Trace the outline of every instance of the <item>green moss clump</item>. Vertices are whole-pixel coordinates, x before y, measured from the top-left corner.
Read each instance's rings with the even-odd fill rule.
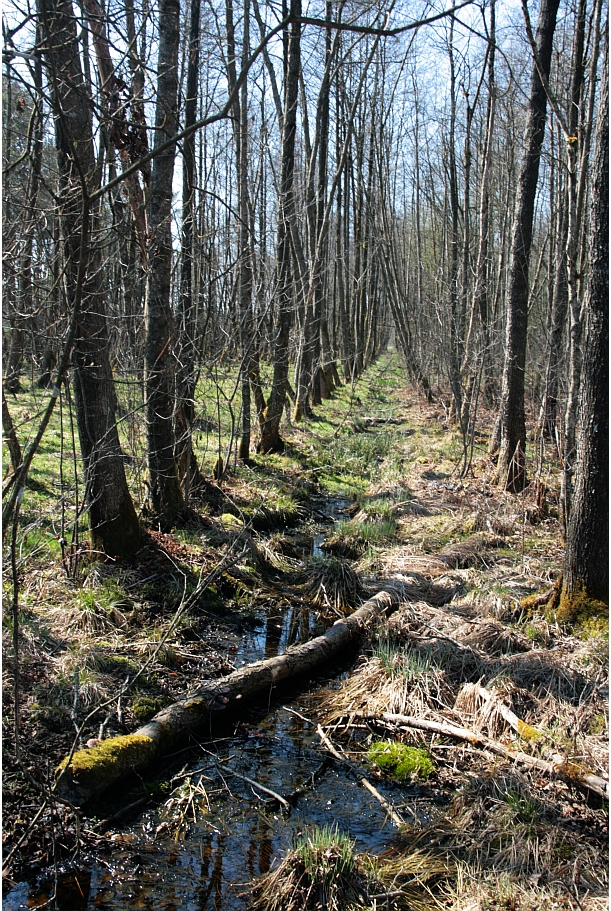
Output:
[[[243,528],[243,521],[237,516],[228,512],[226,512],[220,515],[219,519],[224,528],[229,529]]]
[[[136,696],[132,701],[130,708],[136,720],[141,723],[146,723],[156,715],[162,708],[171,703],[172,700],[148,697],[149,696]]]
[[[563,585],[556,614],[557,622],[578,626],[583,625],[592,620],[603,619],[608,619],[609,608],[608,604],[591,596],[583,585],[577,584],[570,593]]]
[[[587,640],[599,638],[608,641],[609,637],[609,617],[608,616],[599,616],[589,617],[579,623],[576,631],[582,640]]]
[[[86,792],[90,791],[101,792],[128,770],[145,765],[154,757],[156,750],[155,742],[147,735],[131,734],[116,737],[103,741],[91,748],[75,752],[69,763],[67,759],[63,760],[56,770],[56,775],[62,773],[66,768],[74,783]]]
[[[532,726],[518,719],[518,734],[523,740],[534,741],[541,739],[544,735],[542,733]]]
[[[592,716],[589,722],[587,731],[589,735],[597,735],[604,734],[607,729],[607,718],[603,713]]]
[[[424,749],[413,747],[397,742],[387,742],[374,742],[368,750],[368,759],[389,775],[399,781],[406,781],[416,776],[425,779],[435,772],[435,767],[429,755]]]

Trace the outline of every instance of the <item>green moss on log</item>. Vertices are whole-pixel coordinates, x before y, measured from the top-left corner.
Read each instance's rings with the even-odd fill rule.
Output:
[[[154,757],[156,746],[151,738],[139,733],[115,737],[101,742],[90,749],[86,749],[75,752],[70,761],[66,759],[61,762],[56,771],[56,776],[63,772],[70,776],[71,784],[85,793],[91,791],[100,792],[109,786],[123,774],[133,768],[144,765]]]

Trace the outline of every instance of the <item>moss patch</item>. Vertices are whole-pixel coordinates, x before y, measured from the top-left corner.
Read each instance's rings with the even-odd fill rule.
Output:
[[[398,781],[405,781],[417,777],[424,779],[435,772],[435,767],[428,753],[421,748],[411,747],[401,743],[384,741],[373,743],[368,752],[368,759],[382,770]]]
[[[163,708],[172,703],[172,699],[166,698],[154,698],[146,696],[136,696],[133,700],[130,707],[133,714],[137,721],[143,724],[151,719]]]
[[[580,626],[594,619],[607,619],[609,611],[608,604],[590,595],[583,585],[577,584],[570,593],[564,585],[560,595],[559,604],[556,613],[557,622]]]
[[[544,735],[534,727],[518,719],[518,734],[523,740],[534,741],[541,739]]]

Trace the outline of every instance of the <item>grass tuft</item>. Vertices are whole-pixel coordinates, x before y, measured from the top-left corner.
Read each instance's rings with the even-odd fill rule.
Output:
[[[316,827],[301,837],[276,868],[259,878],[253,887],[254,901],[252,911],[350,911],[357,908],[386,908],[422,911],[432,908],[423,887],[427,880],[447,873],[447,864],[419,851],[400,857],[379,859],[366,854],[357,854],[353,840],[333,826]]]
[[[352,611],[360,602],[364,593],[364,588],[356,571],[345,561],[328,557],[323,558],[312,558],[308,563],[305,570],[306,580],[301,589],[304,598],[310,599],[314,604],[325,610],[329,610],[341,616]]]

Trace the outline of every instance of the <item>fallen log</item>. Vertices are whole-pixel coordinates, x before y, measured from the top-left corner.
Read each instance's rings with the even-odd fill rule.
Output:
[[[77,751],[62,761],[56,770],[55,791],[74,805],[81,807],[98,797],[131,770],[141,773],[172,751],[188,732],[211,724],[214,717],[234,711],[243,704],[259,696],[269,697],[277,685],[290,679],[308,675],[325,666],[356,642],[366,628],[381,615],[397,608],[403,599],[403,586],[390,584],[386,590],[379,592],[348,617],[338,620],[321,636],[291,648],[281,655],[251,664],[217,680],[207,681],[193,694],[159,712],[153,719],[133,733],[104,740],[91,748]]]
[[[550,755],[549,759],[542,759],[508,747],[481,734],[460,726],[445,722],[439,722],[391,713],[384,713],[379,717],[357,712],[356,716],[377,722],[381,721],[399,727],[410,728],[439,734],[467,742],[479,748],[490,751],[511,761],[542,772],[553,777],[558,777],[572,785],[587,789],[608,800],[609,794],[609,782],[585,767],[556,753]]]

